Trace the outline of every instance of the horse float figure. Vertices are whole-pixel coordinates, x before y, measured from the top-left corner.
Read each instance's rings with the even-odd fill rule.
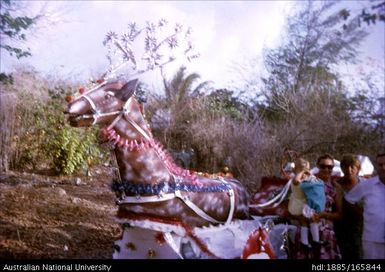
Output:
[[[118,168],[117,176],[112,185],[112,190],[116,193],[118,206],[117,219],[123,228],[121,239],[115,242],[115,251],[112,258],[170,258],[285,258],[285,252],[282,247],[287,239],[287,232],[292,229],[286,224],[274,224],[271,217],[256,217],[249,214],[249,198],[245,189],[239,181],[233,178],[218,176],[209,177],[201,176],[194,172],[178,167],[171,157],[159,142],[155,140],[143,115],[142,106],[134,96],[138,80],[134,79],[126,83],[118,81],[105,81],[69,102],[66,112],[70,125],[76,127],[89,127],[97,124],[102,127],[100,135],[102,144],[109,146]],[[270,241],[273,236],[274,243]]]

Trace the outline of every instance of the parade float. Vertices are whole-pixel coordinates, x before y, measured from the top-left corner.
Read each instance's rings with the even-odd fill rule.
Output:
[[[78,96],[66,98],[68,105],[65,113],[71,126],[78,127],[100,126],[100,143],[109,149],[117,171],[111,186],[117,197],[116,202],[118,209],[116,220],[122,225],[122,238],[115,242],[114,259],[144,259],[148,258],[173,259],[185,258],[190,259],[260,259],[287,258],[288,245],[296,227],[281,221],[279,216],[256,216],[250,213],[250,202],[245,188],[240,181],[225,175],[205,175],[179,167],[160,142],[153,137],[148,123],[143,114],[143,105],[136,93],[140,75],[158,68],[162,70],[165,65],[178,58],[173,52],[177,49],[182,50],[183,56],[190,60],[196,58],[191,41],[187,39],[191,32],[190,28],[185,31],[179,23],[167,34],[161,37],[158,35],[169,25],[164,19],[155,24],[147,22],[146,26],[140,29],[133,23],[128,25],[128,31],[119,37],[114,31],[107,34],[104,44],[108,49],[109,69],[102,77],[89,86],[80,88]],[[134,42],[143,35],[144,51],[141,58],[136,58]]]

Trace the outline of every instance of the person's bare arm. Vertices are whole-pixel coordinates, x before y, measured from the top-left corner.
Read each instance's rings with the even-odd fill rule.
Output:
[[[296,185],[300,184],[304,178],[306,174],[307,175],[310,175],[310,172],[306,170],[304,170],[296,174],[293,180],[293,184]]]

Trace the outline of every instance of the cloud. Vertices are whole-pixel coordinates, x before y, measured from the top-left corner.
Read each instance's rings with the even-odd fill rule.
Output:
[[[129,22],[135,22],[143,26],[146,21],[156,21],[162,18],[166,19],[171,23],[179,22],[185,26],[191,26],[193,30],[192,36],[196,46],[196,50],[202,56],[190,63],[186,62],[177,62],[169,66],[166,71],[170,78],[180,65],[185,64],[190,72],[196,72],[200,74],[203,80],[214,80],[218,88],[225,87],[227,83],[232,80],[231,65],[235,62],[245,59],[260,58],[264,47],[270,48],[278,44],[286,16],[295,3],[294,1],[28,1],[26,9],[30,14],[43,10],[50,22],[40,27],[39,31],[28,38],[28,45],[31,49],[33,57],[19,60],[3,58],[2,54],[1,70],[10,69],[12,63],[18,62],[31,64],[43,72],[66,76],[70,74],[82,81],[90,77],[101,73],[107,68],[106,49],[102,44],[107,31],[124,32]],[[160,77],[156,74],[154,81],[159,81]],[[371,46],[378,44],[373,42]]]

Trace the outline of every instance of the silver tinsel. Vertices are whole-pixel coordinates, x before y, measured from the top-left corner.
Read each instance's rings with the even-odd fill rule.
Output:
[[[184,29],[183,25],[178,23],[171,27],[165,19],[161,19],[156,23],[147,21],[144,26],[140,28],[135,22],[129,23],[126,32],[119,35],[113,31],[109,31],[104,39],[103,44],[107,49],[107,58],[109,62],[108,71],[104,74],[103,79],[109,79],[117,76],[118,71],[130,78],[151,70],[162,67],[167,64],[180,58],[184,58],[191,60],[199,56],[199,54],[194,53],[194,47],[190,38],[191,34],[191,28]],[[123,68],[126,70],[122,73]]]

